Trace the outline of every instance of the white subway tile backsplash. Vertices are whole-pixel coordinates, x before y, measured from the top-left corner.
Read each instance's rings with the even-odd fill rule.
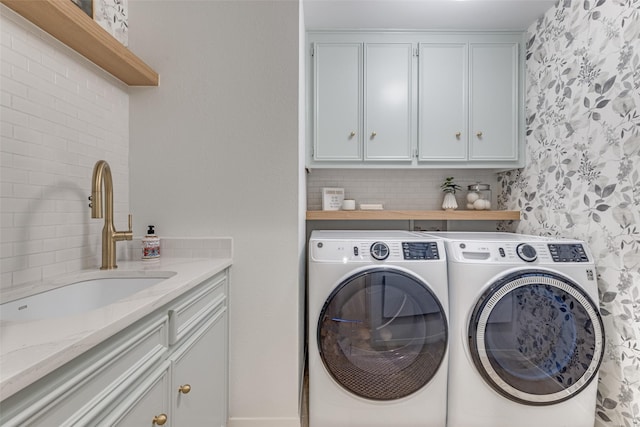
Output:
[[[27,68],[28,72],[37,77],[46,81],[54,82],[55,77],[55,72],[50,68],[43,66],[41,63],[30,60],[27,63]],[[37,61],[40,61],[42,59],[38,57]],[[16,50],[21,51],[17,47]]]
[[[7,77],[3,76],[0,79],[0,85],[2,88],[4,93],[21,97],[26,98],[28,94],[27,86]],[[11,105],[3,100],[2,105]]]
[[[55,261],[55,254],[51,252],[46,253],[43,252],[34,254],[28,256],[28,265],[30,268],[35,267],[41,267],[47,265],[53,264]]]
[[[29,227],[28,231],[30,239],[34,240],[39,239],[48,239],[56,237],[56,227],[53,225],[45,225],[43,226],[35,226]]]
[[[12,243],[7,242],[4,242],[0,243],[0,258],[8,258],[14,256],[13,247]]]
[[[56,73],[62,75],[67,75],[68,69],[64,62],[60,61],[57,57],[51,55],[46,52],[42,52],[42,65],[50,69]]]
[[[357,207],[362,203],[382,203],[385,210],[441,210],[442,194],[439,187],[446,177],[454,176],[456,180],[463,188],[478,181],[490,184],[493,189],[497,189],[497,174],[490,171],[474,169],[457,169],[453,170],[435,169],[409,170],[393,169],[313,169],[307,176],[307,210],[321,210],[321,188],[326,187],[339,187],[345,189],[345,198],[355,199]],[[464,190],[458,196],[463,197]]]
[[[0,108],[0,116],[3,122],[5,123],[22,126],[28,126],[29,115],[19,111],[13,109],[9,106],[3,104]]]
[[[161,256],[184,258],[231,258],[233,255],[233,243],[232,238],[228,237],[216,238],[218,237],[206,238],[161,238],[160,241],[161,248],[160,249]],[[133,260],[140,259],[141,255],[141,238],[135,238],[129,244],[129,257]]]
[[[111,166],[114,183],[114,221],[118,229],[126,229],[129,210],[128,169],[129,97],[125,86],[88,61],[4,6],[0,4],[0,134],[2,138],[0,146],[0,291],[23,285],[28,282],[99,265],[101,259],[99,242],[103,220],[90,218],[87,198],[90,192],[92,170],[96,160],[105,159]],[[120,259],[125,251],[122,244],[118,251]]]
[[[42,280],[43,276],[42,275],[42,269],[39,267],[32,268],[27,268],[17,271],[13,272],[12,281],[18,283],[25,283]]]
[[[42,133],[34,129],[18,126],[14,126],[14,138],[19,141],[28,143],[41,145],[43,140]]]
[[[28,67],[28,59],[23,55],[17,52],[8,46],[3,44],[0,48],[0,55],[3,62],[7,64],[11,67],[16,67],[22,70],[26,70]]]

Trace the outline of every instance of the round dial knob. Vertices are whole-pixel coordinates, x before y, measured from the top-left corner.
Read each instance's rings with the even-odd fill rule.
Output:
[[[377,242],[371,245],[370,252],[372,257],[377,260],[382,260],[386,259],[389,255],[390,251],[389,252],[389,248],[385,243],[381,242]]]
[[[537,253],[534,247],[528,244],[524,243],[517,246],[516,250],[517,254],[520,258],[526,262],[534,262],[537,258]]]

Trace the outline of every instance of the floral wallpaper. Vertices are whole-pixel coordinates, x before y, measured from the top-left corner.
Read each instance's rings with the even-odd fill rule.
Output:
[[[640,0],[562,0],[529,29],[526,51],[526,121],[527,167],[499,174],[499,204],[502,208],[522,210],[522,220],[504,228],[515,227],[519,233],[579,238],[587,241],[596,260],[601,312],[605,321],[606,349],[600,372],[595,426],[640,426]]]
[[[93,16],[95,21],[125,46],[128,46],[128,0],[94,0],[93,7]]]

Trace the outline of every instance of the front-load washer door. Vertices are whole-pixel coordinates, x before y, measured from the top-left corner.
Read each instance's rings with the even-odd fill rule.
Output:
[[[447,346],[447,319],[441,303],[425,283],[418,278],[399,269],[374,267],[351,276],[336,287],[326,301],[318,319],[317,342],[321,358],[327,370],[337,383],[355,395],[371,400],[394,400],[410,395],[423,387],[433,378],[445,357]]]
[[[603,355],[604,339],[604,328],[597,306],[579,286],[567,277],[547,271],[537,270],[524,270],[506,276],[498,280],[483,293],[471,314],[468,331],[471,356],[477,369],[491,387],[504,396],[516,402],[532,405],[549,405],[568,399],[582,390],[595,378]]]

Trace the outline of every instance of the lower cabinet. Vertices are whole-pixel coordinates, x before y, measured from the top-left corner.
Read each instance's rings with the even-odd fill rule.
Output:
[[[228,314],[227,309],[228,275],[226,270],[206,280],[195,288],[30,386],[0,403],[0,423],[3,427],[24,426],[118,426],[129,427],[163,425],[179,427],[194,426],[225,427],[227,420],[228,360]]]
[[[165,363],[162,368],[158,369],[148,376],[138,388],[132,392],[127,394],[125,402],[118,405],[108,413],[94,420],[84,420],[77,425],[114,426],[135,426],[168,425],[178,425],[173,423],[168,423],[170,414],[167,410],[169,403],[167,393],[170,383],[170,367],[169,363]]]
[[[181,345],[171,358],[172,383],[171,388],[172,412],[173,426],[210,426],[220,427],[226,425],[227,413],[227,353],[224,346],[219,344],[227,341],[227,311],[221,311],[207,322],[198,333]]]

